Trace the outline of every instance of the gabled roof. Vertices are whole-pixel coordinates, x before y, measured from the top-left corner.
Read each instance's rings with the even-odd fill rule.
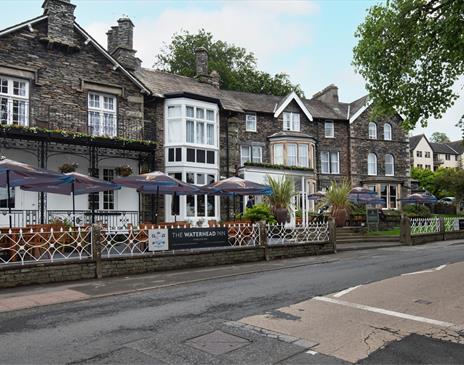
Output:
[[[415,149],[422,138],[425,138],[427,142],[430,146],[430,144],[425,135],[423,134],[418,135],[409,137],[409,140],[410,150],[414,150]]]
[[[306,106],[299,97],[293,90],[291,93],[287,95],[285,99],[282,99],[280,103],[276,104],[274,113],[274,117],[277,118],[285,109],[289,104],[290,102],[295,101],[299,106],[303,112],[310,121],[313,121],[313,118]]]
[[[350,123],[353,123],[370,105],[371,104],[368,99],[367,95],[356,100],[349,104],[349,109],[348,116]]]
[[[457,140],[459,141],[455,141],[447,143],[445,143],[449,146],[459,154],[464,154],[464,140]]]
[[[94,39],[76,22],[74,22],[74,26],[83,37],[86,38],[86,44],[91,43],[94,45],[97,50],[101,53],[114,65],[115,69],[119,69],[133,82],[140,88],[142,93],[150,94],[150,90],[139,80],[127,70],[115,59]],[[49,15],[44,15],[31,19],[10,27],[0,31],[0,37],[5,35],[26,27],[30,27],[34,24],[47,19]]]
[[[30,27],[34,24],[43,20],[47,19],[49,17],[46,15],[42,15],[12,26],[4,29],[0,31],[0,36],[2,36],[8,34],[25,27]]]
[[[430,143],[431,146],[434,153],[459,155],[458,154],[460,153],[457,152],[452,148],[446,144],[442,143]]]

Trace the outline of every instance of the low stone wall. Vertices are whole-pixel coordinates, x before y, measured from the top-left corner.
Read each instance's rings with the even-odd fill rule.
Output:
[[[423,244],[436,241],[455,240],[460,239],[464,239],[464,231],[456,231],[452,232],[424,234],[415,235],[411,236],[412,245],[416,245]]]
[[[170,270],[221,265],[245,263],[284,258],[335,253],[335,244],[327,242],[328,243],[310,243],[249,247],[236,247],[224,249],[190,251],[166,252],[147,255],[104,258],[96,260],[66,261],[54,263],[43,263],[20,266],[0,267],[0,288],[11,287],[34,284],[40,284],[106,277],[120,276]]]
[[[64,261],[57,263],[38,263],[29,265],[21,266],[0,267],[0,288],[5,288],[19,286],[23,285],[51,283],[95,278],[96,270],[96,263],[92,260],[84,260],[80,261]]]

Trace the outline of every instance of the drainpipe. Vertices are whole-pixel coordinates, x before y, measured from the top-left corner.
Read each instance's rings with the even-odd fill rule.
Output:
[[[230,150],[229,143],[229,119],[231,115],[231,113],[229,110],[227,117],[225,129],[226,129],[226,178],[229,178],[229,171],[230,157],[230,153],[229,148]],[[227,196],[227,219],[229,222],[230,218],[230,198],[231,197]]]

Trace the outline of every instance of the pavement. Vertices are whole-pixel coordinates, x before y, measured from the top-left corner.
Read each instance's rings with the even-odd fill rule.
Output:
[[[0,313],[0,353],[4,364],[106,363],[137,364],[265,364],[428,363],[464,363],[464,348],[462,344],[463,307],[462,302],[464,265],[464,241],[446,241],[417,246],[387,247],[367,250],[345,251],[332,255],[159,273],[145,275],[52,285],[0,290],[0,301],[4,311]],[[72,301],[49,304],[61,296]],[[15,307],[14,300],[27,303],[29,307]]]

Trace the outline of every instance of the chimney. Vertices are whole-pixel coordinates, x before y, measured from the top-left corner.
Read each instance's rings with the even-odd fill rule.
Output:
[[[201,82],[202,77],[204,77],[208,78],[208,53],[207,49],[203,47],[200,47],[195,50],[195,57],[196,77],[200,79]]]
[[[323,102],[330,103],[338,103],[339,99],[338,98],[338,88],[336,85],[332,84],[325,88],[321,91],[313,95],[313,99],[319,100]]]
[[[220,76],[218,72],[214,70],[213,70],[210,75],[211,84],[217,88],[219,89],[220,87]]]
[[[141,61],[135,56],[136,52],[133,48],[133,33],[134,25],[128,17],[123,17],[118,20],[118,26],[112,26],[107,33],[107,42],[108,40],[107,48],[108,52],[122,64],[126,68],[133,71],[139,69],[141,66]]]
[[[76,6],[69,1],[71,0],[45,0],[42,6],[44,10],[44,15],[48,15],[48,26],[47,41],[50,43],[56,43],[71,47],[77,47],[77,43],[74,34],[74,19],[75,21],[74,11]]]

